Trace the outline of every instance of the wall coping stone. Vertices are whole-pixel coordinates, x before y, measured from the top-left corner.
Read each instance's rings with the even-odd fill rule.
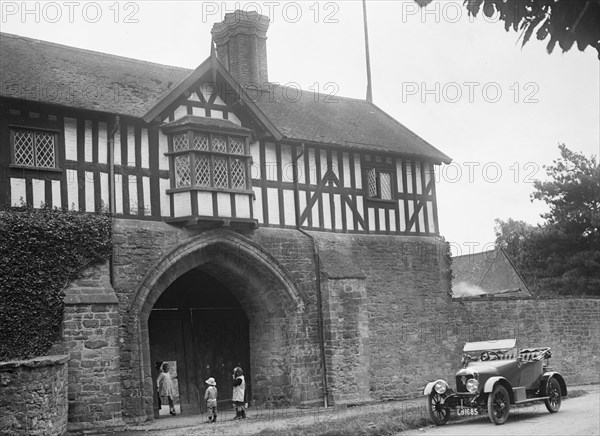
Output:
[[[37,368],[35,367],[54,366],[62,364],[70,360],[70,355],[54,355],[52,356],[42,356],[29,359],[25,360],[19,360],[0,362],[0,371],[7,371],[15,368],[22,367]]]

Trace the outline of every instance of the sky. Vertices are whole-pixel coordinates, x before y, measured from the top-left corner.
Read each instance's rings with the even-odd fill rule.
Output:
[[[411,0],[366,0],[374,103],[454,160],[436,169],[440,232],[451,244],[453,254],[460,255],[492,249],[495,238],[493,220],[513,218],[533,224],[544,223],[540,215],[548,209],[544,203],[530,201],[534,180],[548,178],[543,167],[559,157],[559,142],[588,156],[600,154],[600,63],[595,49],[547,52],[546,43],[534,39],[521,49],[520,33],[506,31],[497,18],[469,17],[461,1],[435,1],[423,10]],[[366,75],[362,1],[294,1],[221,2],[165,1],[105,2],[71,1],[40,2],[0,1],[0,27],[6,32],[107,53],[188,68],[196,68],[210,53],[210,30],[226,13],[237,9],[257,11],[271,18],[267,41],[269,81],[343,97],[366,98]]]

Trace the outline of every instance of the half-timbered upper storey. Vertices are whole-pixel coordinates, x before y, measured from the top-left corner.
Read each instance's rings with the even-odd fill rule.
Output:
[[[449,158],[368,101],[323,95],[268,83],[266,59],[266,17],[237,12],[213,27],[214,49],[208,58],[193,71],[73,48],[6,34],[0,36],[2,62],[1,69],[0,204],[20,205],[23,201],[36,207],[42,204],[90,212],[108,210],[123,218],[162,220],[178,225],[253,227],[268,226],[343,232],[432,235],[438,234],[434,165],[451,162]]]

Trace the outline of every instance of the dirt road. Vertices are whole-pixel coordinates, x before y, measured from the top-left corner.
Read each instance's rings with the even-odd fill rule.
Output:
[[[399,433],[395,436],[458,436],[481,435],[492,436],[496,435],[507,436],[536,435],[578,436],[591,435],[600,435],[600,390],[593,390],[582,396],[564,401],[559,412],[554,414],[549,414],[543,404],[532,405],[517,411],[513,409],[508,421],[504,425],[496,426],[487,417],[469,418],[451,421],[444,426],[415,430]]]

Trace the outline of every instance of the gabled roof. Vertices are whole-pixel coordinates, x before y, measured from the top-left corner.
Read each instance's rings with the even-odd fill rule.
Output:
[[[213,55],[194,70],[169,66],[91,51],[3,33],[0,37],[1,66],[0,71],[0,96],[24,99],[65,106],[132,116],[151,122],[161,110],[173,102],[212,69],[235,90],[241,88]],[[337,145],[374,151],[389,152],[431,161],[449,163],[451,159],[373,104],[363,100],[332,96],[330,101],[324,101],[325,96],[315,99],[313,92],[288,88],[273,84],[268,91],[257,96],[241,95],[242,103],[276,140],[287,139],[293,141]]]
[[[18,98],[71,107],[141,117],[184,78],[191,72],[187,69],[164,65],[67,46],[0,32],[0,96]]]
[[[453,292],[455,296],[495,295],[528,297],[532,295],[528,287],[502,248],[479,253],[457,256],[452,258],[452,269],[454,274],[453,285]]]

